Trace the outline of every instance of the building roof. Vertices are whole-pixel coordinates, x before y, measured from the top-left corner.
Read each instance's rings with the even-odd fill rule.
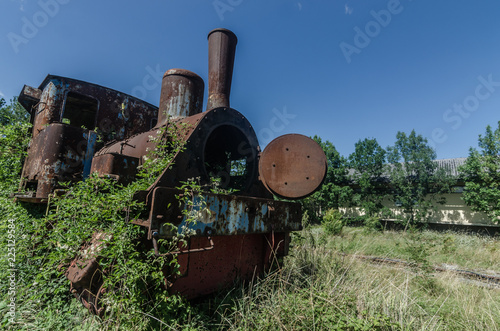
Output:
[[[438,169],[441,168],[448,168],[449,170],[449,174],[453,177],[458,178],[459,176],[459,167],[463,165],[467,159],[466,157],[462,157],[460,158],[454,158],[434,160],[435,163],[437,163]],[[382,176],[383,181],[384,180],[389,180],[389,175],[387,167]],[[351,176],[355,174],[355,170],[351,168],[352,169],[348,169],[348,175]],[[393,165],[389,165],[390,168]]]
[[[466,157],[461,157],[463,158],[453,158],[449,159],[433,160],[438,164],[438,168],[448,168],[450,173],[453,177],[458,177],[459,173],[458,168],[464,164],[467,159]]]

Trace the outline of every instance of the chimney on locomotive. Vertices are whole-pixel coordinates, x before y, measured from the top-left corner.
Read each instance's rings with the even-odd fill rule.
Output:
[[[190,71],[182,69],[171,69],[166,71],[163,77],[158,115],[158,121],[156,127],[166,125],[169,118],[189,117],[202,112],[204,88],[204,83],[202,78],[196,74]]]
[[[230,94],[237,39],[236,35],[231,31],[223,28],[219,28],[211,31],[208,36],[209,51],[208,94],[207,110],[222,107],[229,108],[230,104],[229,100]]]
[[[188,70],[180,69],[169,69],[163,76],[158,117],[156,127],[160,127],[166,124],[169,118],[183,118],[195,115],[202,112],[204,85],[203,79],[196,74]],[[236,36],[232,31],[222,28],[218,28],[211,31],[208,36],[209,50],[209,80],[207,110],[222,107],[229,108],[230,104],[229,101],[237,40]]]

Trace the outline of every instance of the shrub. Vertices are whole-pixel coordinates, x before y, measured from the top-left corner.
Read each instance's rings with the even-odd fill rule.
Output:
[[[381,221],[380,223],[380,218],[375,216],[371,216],[373,217],[366,217],[364,220],[364,226],[367,231],[381,231],[383,228]]]
[[[327,210],[323,217],[322,222],[322,226],[326,234],[333,235],[337,235],[341,233],[344,225],[342,218],[343,217],[341,213],[336,209],[331,209]]]
[[[311,225],[311,221],[309,215],[310,214],[306,211],[305,211],[302,216],[302,227],[305,229],[309,228]]]

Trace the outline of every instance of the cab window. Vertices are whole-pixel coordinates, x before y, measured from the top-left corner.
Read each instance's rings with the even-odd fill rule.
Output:
[[[82,127],[90,130],[94,130],[95,126],[96,117],[98,108],[98,101],[94,98],[73,92],[68,92],[66,99],[64,110],[63,109],[62,123],[67,124],[78,127]]]

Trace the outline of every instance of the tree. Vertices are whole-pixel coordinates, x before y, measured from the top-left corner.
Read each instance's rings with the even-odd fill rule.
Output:
[[[328,168],[325,180],[321,188],[311,196],[303,200],[302,203],[305,210],[314,222],[318,222],[322,212],[332,208],[337,209],[341,206],[348,204],[351,198],[352,190],[348,185],[348,177],[347,162],[346,158],[342,157],[333,144],[329,141],[323,141],[316,135],[312,138],[322,147],[327,159],[327,164]]]
[[[445,199],[440,195],[449,191],[449,187],[451,183],[451,179],[447,170],[443,168],[439,169],[434,161],[436,157],[436,153],[428,144],[427,140],[413,131],[408,135],[403,132],[398,132],[396,136],[397,140],[394,146],[388,148],[388,160],[391,164],[389,170],[391,185],[393,191],[392,196],[394,203],[402,209],[405,222],[405,228],[418,222],[423,222],[428,220],[435,210],[435,203],[445,203]]]
[[[376,139],[369,139],[367,138],[362,141],[360,139],[355,145],[355,151],[349,157],[349,165],[353,171],[352,178],[355,184],[358,188],[353,195],[353,201],[355,205],[361,207],[367,217],[374,217],[382,210],[383,206],[382,202],[385,197],[386,188],[384,181],[384,168],[386,157],[386,152],[378,143]]]
[[[24,156],[29,142],[28,128],[30,127],[26,120],[19,119],[15,120],[16,116],[11,116],[13,113],[13,109],[15,109],[14,113],[17,113],[18,106],[22,108],[14,99],[7,107],[5,101],[2,97],[0,100],[0,196],[7,196],[12,193],[20,178],[20,173]]]
[[[484,136],[479,135],[478,141],[479,151],[474,148],[470,148],[469,155],[465,163],[460,169],[460,173],[465,182],[465,188],[463,198],[465,202],[472,210],[485,213],[493,221],[498,223],[500,215],[500,147],[500,120],[495,131],[488,125]]]
[[[17,100],[16,96],[15,98],[11,100],[9,105],[6,105],[5,99],[3,98],[0,99],[0,125],[6,125],[16,123],[26,123],[29,119],[29,114],[21,105]]]

